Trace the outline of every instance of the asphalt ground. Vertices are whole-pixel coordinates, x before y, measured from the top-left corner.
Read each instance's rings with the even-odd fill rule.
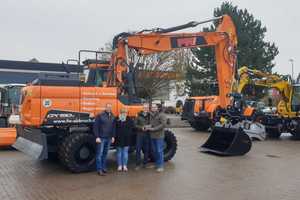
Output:
[[[151,169],[134,170],[134,159],[131,155],[129,172],[121,173],[116,171],[116,164],[115,153],[111,152],[109,156],[109,176],[101,177],[94,172],[78,174],[73,174],[66,170],[55,161],[36,161],[20,152],[13,150],[0,150],[0,200],[52,200],[68,199],[77,200],[81,199],[92,200],[106,199],[115,200],[120,199],[124,200],[157,199],[187,200],[191,199],[214,200],[218,199],[243,200],[251,199],[262,200],[295,200],[300,199],[299,189],[300,185],[300,142],[291,140],[287,135],[279,140],[270,140],[254,143],[252,149],[247,155],[238,157],[220,157],[198,152],[198,147],[205,142],[210,134],[195,131],[190,128],[178,128],[173,130],[178,138],[178,151],[173,160],[167,163],[163,173],[158,173]]]

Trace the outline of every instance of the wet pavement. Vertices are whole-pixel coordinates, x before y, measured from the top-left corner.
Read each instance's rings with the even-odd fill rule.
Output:
[[[88,200],[109,199],[113,200],[168,199],[176,200],[193,199],[214,200],[218,199],[243,200],[249,199],[274,200],[295,200],[300,198],[299,190],[300,186],[300,142],[291,140],[285,137],[279,140],[271,140],[254,143],[252,149],[246,156],[238,157],[218,157],[198,152],[198,146],[206,140],[208,133],[196,132],[189,128],[174,129],[178,140],[178,152],[172,161],[166,164],[165,172],[158,174],[152,169],[142,169],[138,171],[132,170],[134,162],[131,162],[129,173],[117,173],[114,155],[111,152],[109,165],[111,172],[107,177],[99,177],[96,173],[72,174],[53,161],[35,161],[19,152],[10,150],[0,150],[0,200],[29,200],[84,199]]]

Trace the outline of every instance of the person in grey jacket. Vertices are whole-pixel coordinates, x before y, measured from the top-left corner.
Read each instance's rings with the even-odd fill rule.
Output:
[[[158,107],[155,103],[151,108],[150,117],[150,125],[146,130],[150,132],[151,141],[151,145],[155,160],[155,164],[157,172],[162,172],[164,169],[164,151],[163,153],[164,147],[164,128],[165,130],[167,120],[165,115],[163,112],[159,112]]]
[[[112,113],[112,104],[107,103],[106,106],[105,111],[96,116],[95,121],[93,127],[93,131],[96,138],[96,146],[97,144],[96,153],[96,169],[98,174],[102,176],[104,176],[107,172],[106,163],[107,155],[108,151],[110,148],[111,143],[114,143],[115,139],[116,131],[116,123],[115,118]]]

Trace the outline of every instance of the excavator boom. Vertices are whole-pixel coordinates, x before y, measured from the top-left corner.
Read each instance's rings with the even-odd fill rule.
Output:
[[[178,33],[174,33],[170,31],[176,31],[202,24],[202,22],[191,22],[185,25],[166,29],[159,29],[155,32],[145,33],[144,32],[138,33],[124,33],[120,34],[115,37],[113,47],[115,47],[114,60],[115,67],[114,69],[118,79],[112,81],[113,83],[118,82],[121,84],[124,83],[122,74],[127,71],[127,66],[131,65],[128,56],[128,49],[133,49],[137,51],[139,55],[146,55],[156,53],[171,51],[180,48],[211,47],[211,46],[215,47],[215,54],[217,69],[217,77],[219,85],[219,95],[220,107],[225,108],[230,102],[228,95],[232,88],[234,78],[236,63],[236,57],[237,39],[236,30],[234,24],[229,16],[226,15],[212,20],[218,20],[221,21],[215,32]],[[204,22],[211,21],[211,20],[208,20]]]

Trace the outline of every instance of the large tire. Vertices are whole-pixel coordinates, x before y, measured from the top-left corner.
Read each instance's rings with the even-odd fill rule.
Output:
[[[165,133],[165,140],[164,138],[165,142],[164,155],[164,161],[168,161],[172,159],[175,155],[177,150],[177,140],[175,135],[170,130],[166,130]]]
[[[59,147],[58,155],[61,162],[66,168],[75,173],[84,172],[88,171],[95,170],[95,163],[96,147],[95,140],[93,135],[88,133],[75,133],[65,137],[63,141]]]
[[[195,129],[197,131],[207,131],[210,127],[210,123],[202,123],[198,121],[192,121],[194,122],[190,122],[191,127]]]
[[[274,128],[270,129],[270,128],[266,130],[267,134],[268,139],[269,138],[276,139],[280,138],[281,134],[281,132],[277,129]]]
[[[292,138],[294,140],[300,140],[300,125],[298,120],[297,123],[297,124],[295,129],[291,130]]]

